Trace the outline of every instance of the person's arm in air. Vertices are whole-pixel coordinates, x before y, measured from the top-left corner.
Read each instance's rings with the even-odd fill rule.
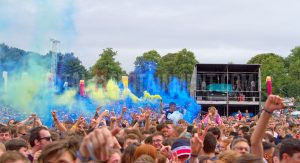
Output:
[[[127,110],[127,108],[125,107],[122,108],[122,112],[121,115],[117,118],[116,122],[117,121],[118,128],[119,127],[121,127],[121,123],[125,113]]]
[[[34,115],[36,114],[31,114],[29,117],[22,121],[17,124],[22,124],[23,125],[29,122],[33,119],[33,115]]]
[[[271,117],[273,112],[276,110],[282,109],[285,107],[282,100],[279,96],[274,95],[270,95],[267,100],[266,102],[262,113],[258,120],[257,124],[253,133],[251,137],[251,153],[261,157],[263,157],[263,151],[262,140],[266,130],[268,122]]]
[[[70,130],[70,131],[75,132],[76,132],[77,129],[79,125],[85,121],[83,116],[81,115],[76,122],[72,127]]]
[[[145,116],[145,130],[149,130],[150,126],[150,117],[151,111],[149,108],[147,111],[146,109]]]
[[[56,127],[57,127],[58,130],[64,132],[68,130],[65,128],[65,127],[58,119],[55,111],[53,111],[52,114],[53,122],[54,122]]]
[[[164,114],[163,109],[163,103],[161,99],[160,104],[160,114]]]

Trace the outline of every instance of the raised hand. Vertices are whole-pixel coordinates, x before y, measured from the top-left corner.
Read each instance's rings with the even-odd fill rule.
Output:
[[[36,152],[35,153],[33,157],[33,163],[38,163],[38,159],[40,156],[42,152],[42,150],[40,150]]]
[[[132,113],[131,116],[133,120],[136,120],[137,118],[137,114],[136,113]]]
[[[192,152],[191,153],[195,155],[199,155],[203,147],[203,143],[197,133],[196,133],[192,139],[191,140],[191,148]]]
[[[113,116],[109,119],[113,122],[115,122],[117,119],[117,117],[115,116]]]
[[[139,107],[140,112],[143,114],[144,113],[144,109],[141,107]]]
[[[151,110],[149,109],[147,109],[144,114],[145,118],[145,119],[149,119],[151,112]]]
[[[169,158],[173,155],[172,154],[171,146],[164,146],[161,142],[160,144],[161,146],[160,153],[168,158]]]
[[[84,122],[85,120],[83,116],[81,114],[77,121],[77,125],[78,125]]]
[[[97,120],[93,119],[91,119],[90,127],[93,128],[95,128],[96,127],[98,123]]]
[[[101,109],[103,107],[99,105],[96,109],[96,112],[100,113],[99,112]]]
[[[57,120],[57,116],[56,111],[52,111],[51,113],[54,120]]]
[[[108,160],[109,158],[109,152],[112,148],[116,147],[120,147],[120,146],[116,144],[116,140],[114,136],[121,130],[118,128],[114,129],[111,133],[106,127],[102,127],[104,128],[96,129],[84,138],[79,150],[81,155],[82,156],[86,158],[91,158],[96,162],[103,162]]]
[[[284,102],[283,104],[283,99],[276,95],[270,95],[265,103],[265,108],[263,109],[267,109],[265,110],[272,112],[276,110],[284,109],[285,107]]]
[[[123,107],[122,109],[122,113],[125,113],[127,111],[127,107]]]
[[[106,111],[102,112],[102,117],[105,117],[109,115],[109,111],[108,110],[104,110]]]

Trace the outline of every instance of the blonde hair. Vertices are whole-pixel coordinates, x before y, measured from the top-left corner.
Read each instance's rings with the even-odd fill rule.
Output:
[[[220,143],[224,143],[226,147],[227,148],[229,144],[230,144],[232,140],[230,139],[225,139],[220,141],[222,142]]]
[[[225,151],[220,154],[219,153],[218,159],[224,162],[225,163],[232,163],[236,162],[236,161],[240,155],[240,154],[232,150],[228,150],[226,151]]]
[[[212,106],[208,108],[208,111],[214,115],[218,112],[217,111],[216,107]]]

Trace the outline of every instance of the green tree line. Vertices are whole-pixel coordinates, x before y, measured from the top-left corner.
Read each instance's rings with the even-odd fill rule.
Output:
[[[283,57],[278,54],[271,53],[257,54],[248,61],[247,64],[261,64],[261,69],[262,83],[265,83],[266,76],[272,76],[273,89],[273,93],[288,97],[299,97],[300,93],[300,46],[296,46],[287,57]],[[195,64],[199,63],[192,51],[185,48],[175,53],[170,53],[163,55],[159,54],[156,50],[152,50],[145,52],[136,58],[134,64],[136,70],[137,68],[139,73],[145,72],[154,67],[149,66],[149,62],[154,66],[156,71],[155,75],[162,83],[166,83],[170,82],[171,77],[176,77],[180,80],[185,81],[189,84]],[[109,79],[120,81],[122,76],[125,75],[134,73],[134,71],[128,73],[122,68],[120,63],[115,58],[119,53],[111,48],[107,48],[102,50],[97,61],[87,70],[82,66],[81,62],[77,57],[67,62],[65,69],[72,72],[77,71],[84,72],[84,77],[86,81],[92,78],[99,84],[105,85]],[[30,54],[23,50],[9,47],[4,44],[0,44],[0,69],[8,69],[10,65],[15,65],[22,64],[22,58]],[[266,96],[266,85],[262,84],[262,91],[264,96]],[[44,58],[50,58],[48,53]],[[34,55],[38,55],[35,52]],[[17,68],[11,67],[13,69]]]

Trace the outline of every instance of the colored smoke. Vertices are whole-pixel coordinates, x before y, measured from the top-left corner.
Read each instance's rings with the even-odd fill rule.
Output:
[[[102,105],[102,110],[114,110],[117,115],[121,113],[122,107],[126,106],[128,110],[124,117],[129,120],[132,112],[139,112],[138,107],[147,107],[155,111],[159,111],[160,101],[163,100],[164,106],[167,109],[169,102],[176,102],[178,109],[182,114],[174,114],[174,116],[183,114],[183,118],[190,123],[198,115],[200,108],[196,103],[189,95],[184,81],[180,81],[176,78],[172,78],[167,88],[161,86],[166,84],[160,82],[155,76],[156,67],[154,66],[148,71],[140,72],[135,74],[138,82],[132,82],[126,77],[119,83],[112,80],[108,80],[106,87],[100,85],[96,85],[92,80],[86,82],[85,93],[84,97],[79,96],[79,86],[72,88],[67,88],[62,92],[58,92],[52,85],[48,78],[50,70],[46,63],[48,62],[31,56],[34,56],[30,55],[24,58],[25,66],[12,71],[4,70],[8,72],[7,87],[6,92],[3,91],[4,84],[0,81],[0,104],[11,107],[15,110],[9,113],[5,118],[0,120],[5,123],[10,118],[14,118],[21,121],[32,113],[36,113],[46,125],[52,126],[51,111],[56,110],[61,121],[67,115],[70,120],[74,121],[82,114],[89,120],[93,115],[97,106]],[[138,87],[141,92],[137,93],[137,89],[132,89]],[[178,121],[181,117],[172,117]],[[1,81],[3,81],[2,76],[3,68],[1,71]]]

